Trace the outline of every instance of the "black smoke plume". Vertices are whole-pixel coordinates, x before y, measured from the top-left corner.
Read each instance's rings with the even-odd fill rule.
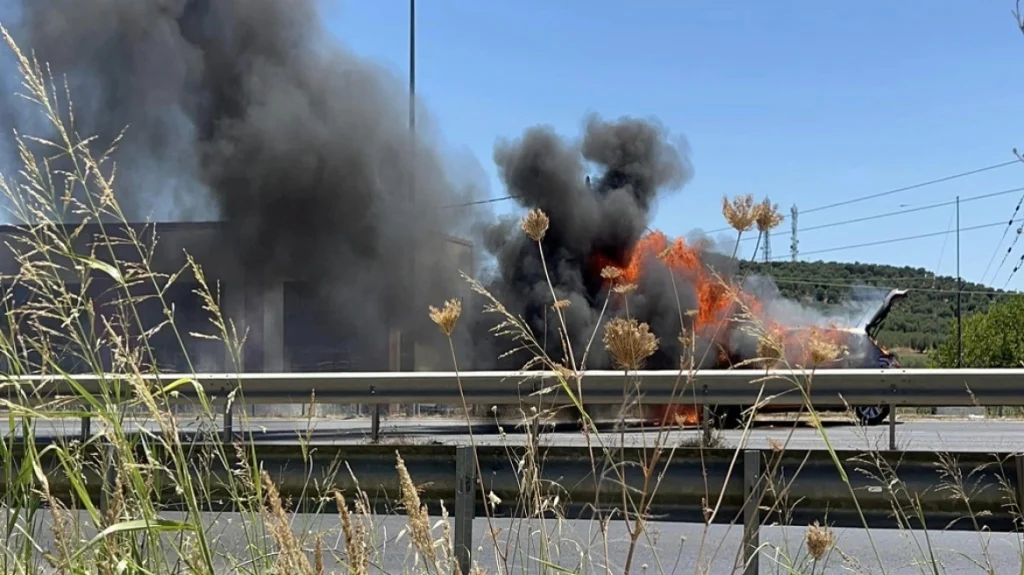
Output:
[[[287,279],[307,283],[326,305],[325,318],[347,329],[362,329],[361,338],[384,340],[379,328],[389,319],[414,329],[426,321],[426,302],[437,303],[456,292],[461,282],[454,270],[430,262],[444,252],[442,234],[466,232],[467,211],[444,207],[474,199],[481,189],[452,179],[440,149],[421,134],[414,144],[408,125],[407,89],[403,82],[333,43],[325,32],[314,0],[20,0],[15,22],[6,22],[17,42],[69,81],[78,131],[106,144],[127,128],[126,136],[117,153],[119,201],[132,221],[224,221],[227,243],[202,247],[202,251],[231,252],[250,289]],[[0,104],[0,118],[27,133],[38,133],[40,122],[32,108],[13,95],[10,70],[4,70],[7,82]],[[415,250],[422,261],[414,276],[402,261]],[[414,281],[420,299],[409,305]],[[9,172],[13,158],[6,154],[4,170]]]
[[[585,123],[582,140],[568,143],[547,128],[531,128],[519,140],[500,142],[493,155],[508,191],[525,208],[540,208],[550,217],[550,227],[542,242],[547,268],[557,299],[570,301],[565,318],[575,357],[579,361],[595,333],[587,358],[587,368],[611,367],[601,344],[599,319],[608,292],[600,275],[602,263],[624,265],[637,242],[647,231],[658,194],[682,188],[693,175],[683,142],[674,140],[657,122],[628,118],[610,122],[592,116]],[[511,218],[489,227],[485,233],[485,249],[497,259],[495,274],[485,286],[514,313],[523,317],[551,358],[564,359],[551,294],[538,246],[518,228],[518,221]],[[653,261],[630,296],[630,315],[648,323],[661,340],[661,350],[648,362],[650,368],[677,367],[680,355],[680,310],[694,308],[695,293],[682,277],[674,285],[668,269]],[[477,368],[519,369],[529,358],[526,352],[508,354],[514,343],[488,335],[495,317],[485,315],[474,327],[479,348]],[[589,176],[588,165],[598,172]]]
[[[78,131],[107,143],[128,127],[117,153],[119,200],[131,221],[224,221],[225,242],[191,249],[230,255],[249,292],[289,279],[305,283],[324,307],[318,318],[345,334],[359,328],[361,339],[384,341],[383,326],[395,322],[419,337],[427,319],[426,306],[466,291],[445,254],[442,236],[480,233],[484,250],[495,258],[496,268],[486,285],[515,313],[524,317],[554,358],[561,355],[546,279],[537,249],[517,227],[517,218],[496,222],[469,208],[445,208],[476,199],[482,188],[456,179],[440,147],[421,134],[414,142],[408,129],[407,89],[402,81],[334,44],[325,32],[314,0],[21,0],[13,30],[16,39],[70,82]],[[542,126],[528,130],[519,140],[499,142],[493,155],[507,190],[522,207],[543,209],[552,221],[543,245],[557,299],[568,299],[567,325],[578,358],[591,340],[605,297],[599,262],[622,264],[649,224],[659,194],[684,187],[693,174],[684,145],[655,121],[627,118],[611,121],[590,117],[580,141],[568,142]],[[662,344],[650,367],[674,367],[679,355],[680,310],[694,307],[693,289],[662,266],[651,265],[630,297],[631,315],[652,325]],[[526,360],[521,354],[498,359],[511,343],[487,336],[494,316],[478,315],[479,301],[468,301],[464,321],[475,368],[518,367]],[[0,120],[35,134],[41,124],[7,88],[0,103]],[[609,367],[598,333],[588,355],[589,367]],[[421,263],[414,275],[403,261],[414,252]]]

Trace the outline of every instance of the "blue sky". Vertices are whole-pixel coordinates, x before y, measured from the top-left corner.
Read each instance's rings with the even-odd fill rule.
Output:
[[[808,0],[659,1],[615,2],[608,0],[575,1],[420,0],[417,5],[417,91],[447,143],[469,148],[490,175],[492,196],[504,195],[490,157],[497,137],[514,137],[534,124],[549,124],[568,136],[577,136],[584,114],[653,116],[688,141],[696,176],[685,188],[659,201],[653,225],[673,235],[722,228],[721,196],[748,193],[776,201],[788,216],[793,203],[803,210],[1013,160],[1012,148],[1024,148],[1024,115],[1015,108],[1024,94],[1024,77],[1019,70],[1024,40],[1012,17],[1013,0],[969,0],[824,2]],[[404,0],[330,1],[324,12],[330,30],[350,49],[408,77],[408,2]],[[800,216],[801,229],[1024,186],[1024,163],[944,183]],[[806,252],[955,229],[950,206],[800,233],[800,251]],[[873,247],[810,254],[806,258],[918,266],[944,274],[955,275],[955,238],[952,234]],[[994,252],[1000,250],[984,281],[1001,288],[1024,248],[1022,240],[993,281],[993,275],[1018,224],[998,247],[1005,225],[961,233],[961,268],[965,279],[980,282]],[[1022,193],[963,203],[960,218],[962,228],[1008,221]],[[789,236],[773,238],[773,255],[788,258]],[[1006,287],[1024,288],[1024,269]],[[749,257],[754,242],[744,244]]]

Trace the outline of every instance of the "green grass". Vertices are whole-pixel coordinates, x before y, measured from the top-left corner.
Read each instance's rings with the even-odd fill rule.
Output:
[[[0,177],[0,189],[27,233],[9,247],[18,255],[19,272],[3,281],[23,286],[33,296],[30,304],[14,306],[6,293],[0,349],[7,376],[42,372],[76,383],[61,365],[70,356],[90,374],[114,374],[94,393],[80,387],[69,397],[48,397],[8,376],[4,379],[8,427],[25,429],[23,445],[8,435],[0,450],[5,486],[0,502],[8,514],[0,560],[3,573],[121,574],[321,574],[329,561],[342,572],[364,574],[400,556],[408,573],[457,573],[448,521],[433,524],[419,498],[418,486],[398,455],[394,462],[399,491],[382,495],[350,476],[342,460],[329,473],[308,476],[301,516],[279,493],[279,481],[256,456],[253,444],[183,442],[172,405],[183,388],[195,389],[194,420],[211,425],[221,417],[216,400],[234,402],[245,425],[245,395],[239,388],[226,398],[211,398],[191,376],[164,387],[150,387],[141,376],[156,372],[152,338],[160,332],[187,348],[163,293],[183,277],[195,278],[210,323],[204,337],[221,342],[237,368],[246,334],[221,312],[218,289],[191,258],[174,274],[159,273],[147,264],[152,245],[125,223],[113,177],[116,143],[83,139],[74,131],[66,92],[43,66],[25,55],[4,32],[19,64],[27,107],[34,106],[49,123],[50,136],[18,134],[22,171]],[[500,573],[669,572],[681,553],[695,554],[699,571],[723,556],[739,559],[711,530],[711,522],[721,518],[720,494],[706,488],[706,521],[698,542],[659,542],[646,517],[660,486],[658,472],[679,449],[662,430],[647,436],[647,460],[636,463],[642,489],[622,491],[618,513],[598,512],[585,538],[563,540],[563,529],[569,520],[559,486],[542,481],[542,438],[527,431],[525,446],[507,446],[510,460],[518,464],[520,492],[513,532],[529,536],[503,535],[492,512],[487,512],[489,542],[474,554]],[[534,352],[528,367],[551,369],[563,374],[554,390],[568,396],[583,416],[592,472],[622,478],[621,436],[596,430],[582,406],[585,377],[549,358],[524,324],[472,278],[464,278],[489,303],[484,311],[496,318],[496,333]],[[765,544],[759,552],[778,573],[823,573],[829,557],[843,555],[823,516],[821,526],[806,526],[806,539],[797,552]],[[622,367],[635,367],[658,346],[643,324],[623,318],[593,340],[606,347]],[[37,449],[32,428],[41,421],[89,415],[104,429],[84,444],[66,439]],[[875,461],[880,485],[895,495],[893,513],[906,522],[923,511],[893,470]],[[452,345],[452,369],[458,372],[452,334],[459,329],[460,305],[454,299],[430,314]],[[90,286],[100,279],[111,285],[112,314],[94,315]],[[927,535],[908,531],[927,573],[941,570]],[[381,496],[403,517],[404,529],[394,538],[382,530]],[[81,238],[81,228],[54,226],[70,213],[101,226],[98,238]],[[165,320],[149,323],[139,311],[141,289],[166,312]],[[868,565],[872,572],[887,571],[872,540],[869,556],[843,559],[844,565]],[[524,220],[524,231],[542,246],[546,217],[537,211]],[[128,434],[125,426],[132,416],[156,421],[160,433]],[[855,501],[856,493],[822,425],[815,425]],[[547,410],[520,406],[520,421],[528,431],[534,421],[552,416]],[[792,388],[803,395],[813,382],[813,370],[797,369]],[[203,512],[228,500],[236,511],[229,516]],[[111,479],[99,498],[88,490],[98,476]],[[642,546],[657,550],[653,563],[637,565]],[[324,528],[297,523],[310,515],[338,526]],[[748,416],[733,457],[739,458],[751,425]],[[692,371],[680,370],[680,397],[685,397]],[[643,410],[641,399],[627,389],[623,403]],[[478,470],[478,494],[488,501],[486,475]],[[180,502],[174,513],[159,504],[167,493]],[[228,546],[221,535],[228,528],[242,543]],[[612,536],[624,539],[625,552],[611,551]],[[552,306],[564,328],[564,317],[552,290]],[[818,341],[817,355],[839,353]],[[60,501],[54,494],[58,485],[72,495]],[[994,573],[988,556],[977,559],[982,567]],[[788,449],[789,437],[775,446],[780,454]],[[300,440],[299,452],[306,455],[311,444]],[[812,422],[820,423],[816,411],[806,407]],[[462,414],[468,418],[471,406],[461,403]],[[769,485],[778,494],[788,485]],[[749,329],[764,329],[751,319]]]

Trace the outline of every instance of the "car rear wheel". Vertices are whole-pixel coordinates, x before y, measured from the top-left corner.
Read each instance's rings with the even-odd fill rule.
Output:
[[[743,410],[741,406],[711,405],[709,411],[711,415],[710,426],[719,429],[736,429],[743,427],[742,415]]]
[[[879,405],[875,406],[857,406],[854,410],[858,420],[861,424],[868,426],[875,426],[884,422],[890,414],[890,410],[888,406],[884,405]]]

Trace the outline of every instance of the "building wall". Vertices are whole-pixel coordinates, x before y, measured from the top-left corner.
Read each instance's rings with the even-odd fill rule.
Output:
[[[303,334],[302,329],[310,329],[304,320],[317,313],[303,296],[301,286],[283,283],[266,292],[245,289],[245,271],[238,268],[226,250],[208,249],[224,242],[217,223],[173,223],[156,225],[157,241],[151,259],[154,271],[169,274],[187,268],[186,251],[201,268],[207,283],[220,297],[220,307],[226,319],[233,322],[239,334],[246,334],[246,342],[240,359],[242,370],[248,372],[326,371],[351,371],[385,370],[399,366],[388,362],[389,341],[367,342],[352,338],[329,338],[319,334]],[[192,273],[187,271],[174,281],[178,287],[168,293],[177,307],[175,315],[197,372],[236,372],[235,361],[222,343],[187,336],[187,332],[213,333],[216,328],[208,321],[209,313],[201,310],[202,302],[192,293],[198,286]],[[446,369],[437,340],[412,342],[406,336],[402,341],[404,368],[418,370]],[[473,252],[471,243],[447,237],[442,258],[432,257],[429,262],[417,262],[418,266],[445,266],[445,273],[457,274],[457,269],[473,274]],[[171,371],[185,371],[188,365],[172,341],[166,341],[159,362]],[[0,246],[0,274],[8,278],[18,272],[18,264],[12,251]],[[75,249],[78,254],[90,254],[89,242],[101,232],[96,226],[90,226],[81,235]],[[115,256],[122,261],[138,261],[138,251],[132,246],[118,246]],[[17,227],[0,227],[0,243],[6,245],[24,231]],[[153,302],[143,307],[156,307],[149,313],[152,326],[161,321],[159,303]],[[153,228],[134,227],[144,243],[151,243]],[[107,227],[108,235],[124,237],[128,233],[121,228]],[[111,255],[99,249],[97,258],[109,262],[114,260]],[[414,304],[426,314],[426,302],[417,297]],[[64,274],[67,282],[77,281],[73,274]],[[321,341],[319,357],[311,348]],[[102,280],[95,288],[102,292]]]

